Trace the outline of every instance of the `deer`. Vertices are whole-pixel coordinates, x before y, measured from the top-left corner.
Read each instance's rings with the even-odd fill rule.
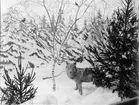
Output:
[[[65,70],[68,77],[74,81],[75,81],[76,85],[75,90],[79,90],[79,94],[82,95],[83,94],[82,85],[83,82],[93,82],[95,73],[94,74],[93,68],[80,68],[76,67],[76,65],[80,58],[78,59],[70,59],[66,61],[66,65]]]

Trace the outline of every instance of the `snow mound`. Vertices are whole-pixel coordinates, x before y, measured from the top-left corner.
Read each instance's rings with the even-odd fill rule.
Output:
[[[56,77],[56,90],[54,93],[52,90],[52,80],[50,79],[42,80],[43,77],[47,76],[51,76],[51,67],[53,66],[48,65],[47,66],[43,66],[40,68],[35,69],[36,75],[36,79],[34,83],[35,86],[38,86],[38,90],[35,97],[31,100],[20,105],[108,105],[112,103],[120,101],[120,98],[119,98],[117,93],[112,93],[112,90],[107,89],[99,87],[97,87],[92,83],[83,83],[82,88],[83,86],[83,95],[81,96],[78,91],[79,90],[74,90],[75,86],[75,82],[67,77],[66,73],[65,72],[58,77]],[[56,70],[55,74],[59,74],[62,70],[63,71],[65,66],[64,65],[62,66],[56,66]]]

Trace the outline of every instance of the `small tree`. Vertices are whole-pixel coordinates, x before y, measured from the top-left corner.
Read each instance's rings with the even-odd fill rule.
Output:
[[[138,50],[139,44],[137,40],[138,39],[138,35],[137,30],[138,32],[138,26],[137,24],[138,20],[136,15],[133,11],[133,9],[132,0],[124,0],[123,3],[124,5],[122,9],[118,9],[118,10],[119,11],[115,12],[115,15],[110,22],[106,33],[102,28],[99,32],[102,37],[98,39],[95,39],[96,45],[95,47],[90,46],[86,49],[92,54],[94,61],[97,63],[93,66],[96,70],[96,81],[98,80],[100,81],[99,86],[109,87],[107,88],[113,87],[113,92],[117,91],[119,96],[122,100],[123,99],[127,97],[130,97],[138,87],[137,88],[138,80],[138,66],[137,68],[138,62]],[[89,59],[90,63],[92,60],[92,64],[94,64],[92,59],[92,58]],[[101,38],[105,39],[102,42]]]
[[[2,101],[6,102],[7,105],[16,104],[20,104],[27,101],[32,98],[35,97],[35,94],[37,90],[37,88],[34,88],[34,87],[32,83],[35,79],[35,73],[33,71],[34,68],[32,68],[32,72],[26,74],[27,66],[26,68],[22,68],[22,63],[21,59],[22,59],[21,53],[20,52],[20,57],[18,59],[18,67],[15,66],[16,71],[17,75],[14,75],[14,79],[10,79],[12,78],[10,77],[7,70],[4,70],[5,75],[3,77],[5,81],[5,85],[8,86],[4,88],[0,87],[0,89],[3,94],[1,99],[1,103]]]

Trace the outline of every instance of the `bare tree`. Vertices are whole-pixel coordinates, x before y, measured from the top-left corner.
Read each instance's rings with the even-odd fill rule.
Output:
[[[35,40],[36,44],[43,49],[45,49],[45,51],[49,52],[53,62],[52,73],[53,91],[57,90],[56,89],[56,85],[54,75],[55,71],[55,67],[57,63],[62,63],[63,51],[63,49],[67,47],[67,42],[70,37],[71,33],[70,35],[72,29],[77,22],[84,16],[94,0],[91,0],[88,4],[88,0],[81,0],[79,3],[75,2],[76,9],[77,9],[75,14],[73,23],[69,26],[69,27],[65,25],[63,18],[63,14],[65,10],[65,7],[67,3],[67,0],[61,0],[56,13],[53,13],[53,11],[49,11],[49,9],[51,9],[46,6],[47,2],[46,0],[24,0],[21,4],[25,9],[25,13],[31,20],[30,22],[23,16],[22,20],[20,17],[20,22],[18,19],[20,25],[20,29],[16,31],[24,33],[21,35],[24,35],[29,38]],[[28,5],[30,6],[34,4],[34,6],[40,6],[44,8],[46,16],[45,14],[42,20],[41,19],[38,15],[39,18],[42,22],[43,26],[39,26],[36,20],[32,15],[30,10],[30,13],[26,5],[26,4],[30,4]],[[85,7],[84,10],[81,10],[82,7]],[[46,18],[45,16],[49,17],[48,18],[48,21]],[[48,58],[44,56],[43,56],[44,59]],[[41,51],[38,53],[42,53],[42,49]],[[36,54],[36,55],[38,54],[34,53],[32,55]],[[70,47],[69,44],[68,47]],[[47,22],[45,21],[47,20]]]
[[[44,8],[49,20],[50,29],[53,31],[50,31],[50,35],[52,36],[51,44],[49,46],[45,46],[48,47],[47,50],[48,48],[51,53],[53,62],[52,73],[53,89],[54,92],[56,89],[56,85],[54,76],[55,68],[56,63],[59,63],[60,60],[58,60],[62,57],[60,57],[61,55],[62,49],[65,45],[70,35],[70,32],[73,27],[77,22],[78,21],[82,18],[87,11],[93,1],[93,0],[87,5],[85,9],[79,17],[79,13],[81,9],[81,8],[84,4],[85,2],[86,4],[87,0],[81,0],[80,4],[79,2],[77,7],[77,5],[75,5],[77,8],[76,15],[75,13],[75,18],[72,24],[65,33],[67,35],[62,36],[64,37],[60,39],[57,37],[62,37],[58,35],[59,25],[61,22],[62,21],[61,18],[63,14],[65,7],[66,2],[63,0],[61,0],[60,5],[58,9],[58,11],[56,15],[52,15],[51,17],[50,12],[46,5],[46,0],[42,0],[42,2],[40,2]],[[39,37],[41,42],[42,38]],[[56,20],[55,18],[56,16]]]

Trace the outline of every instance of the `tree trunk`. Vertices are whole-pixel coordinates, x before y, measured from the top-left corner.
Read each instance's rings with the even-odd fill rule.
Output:
[[[57,90],[56,89],[55,76],[54,75],[56,62],[55,57],[54,60],[52,68],[52,77],[53,87],[53,91]]]

